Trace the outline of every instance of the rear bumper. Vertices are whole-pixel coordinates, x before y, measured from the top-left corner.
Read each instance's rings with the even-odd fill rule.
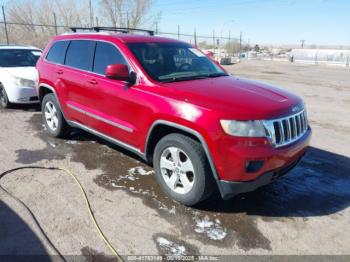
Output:
[[[264,174],[260,176],[256,179],[252,181],[244,182],[238,182],[228,181],[222,180],[218,181],[221,194],[224,200],[229,199],[239,194],[253,191],[265,185],[269,184],[273,181],[279,177],[283,176],[291,170],[300,162],[301,158],[298,159],[298,160],[289,165],[278,170],[269,172]]]

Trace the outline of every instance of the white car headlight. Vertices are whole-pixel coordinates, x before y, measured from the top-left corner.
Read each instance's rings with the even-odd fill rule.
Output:
[[[34,89],[35,85],[35,81],[28,79],[21,78],[17,77],[13,77],[15,78],[15,82],[17,86],[24,87],[33,87]]]
[[[265,137],[267,136],[263,122],[264,121],[257,120],[247,121],[225,120],[221,120],[220,122],[223,129],[226,133],[233,136],[246,137]]]

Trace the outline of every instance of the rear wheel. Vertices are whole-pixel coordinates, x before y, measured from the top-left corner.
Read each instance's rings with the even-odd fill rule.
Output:
[[[42,105],[42,115],[43,121],[48,131],[52,136],[57,137],[65,137],[69,134],[70,130],[70,128],[64,118],[58,103],[54,94],[50,93],[52,94],[48,94],[43,98]]]
[[[10,105],[6,91],[2,84],[0,84],[0,107],[3,108],[8,108]]]
[[[179,134],[170,134],[161,139],[156,146],[153,160],[156,173],[156,177],[161,187],[166,194],[175,200],[185,205],[192,206],[208,198],[212,193],[214,184],[213,179],[205,153],[201,144],[189,137]]]

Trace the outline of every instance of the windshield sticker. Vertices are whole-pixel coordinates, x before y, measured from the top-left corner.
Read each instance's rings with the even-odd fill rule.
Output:
[[[31,53],[35,56],[41,56],[42,52],[38,51],[31,51]]]
[[[205,57],[205,55],[201,52],[198,50],[194,48],[189,48],[190,51],[194,54],[199,57]]]

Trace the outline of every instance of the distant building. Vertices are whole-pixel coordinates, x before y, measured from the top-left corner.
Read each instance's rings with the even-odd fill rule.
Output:
[[[290,61],[307,63],[318,64],[325,63],[323,64],[343,65],[349,67],[350,59],[350,50],[342,49],[293,49],[290,54]]]

